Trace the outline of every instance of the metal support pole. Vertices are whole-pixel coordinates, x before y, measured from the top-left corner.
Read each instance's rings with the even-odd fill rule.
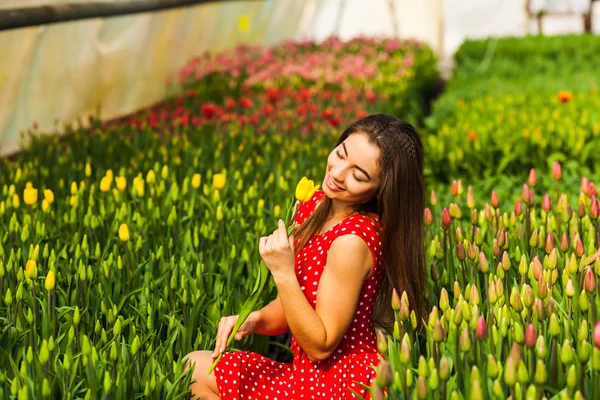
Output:
[[[100,18],[147,12],[154,12],[169,9],[230,0],[124,0],[117,2],[109,2],[93,1],[85,3],[64,3],[51,5],[0,10],[0,31],[5,30],[70,21],[93,18]]]

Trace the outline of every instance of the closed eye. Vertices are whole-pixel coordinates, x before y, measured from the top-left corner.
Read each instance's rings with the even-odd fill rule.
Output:
[[[336,152],[337,156],[341,159],[343,159],[343,158],[340,153],[339,150],[336,150]],[[353,176],[356,180],[360,182],[364,182],[364,180],[360,179],[353,174]]]

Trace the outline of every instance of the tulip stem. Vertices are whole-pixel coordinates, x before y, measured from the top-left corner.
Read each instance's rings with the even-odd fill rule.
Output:
[[[597,320],[597,308],[596,303],[595,296],[590,293],[588,294],[589,302],[591,303],[592,319],[592,326],[594,326],[596,324]]]

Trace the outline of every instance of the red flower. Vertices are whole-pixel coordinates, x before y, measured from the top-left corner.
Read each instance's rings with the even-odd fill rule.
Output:
[[[228,98],[225,103],[227,105],[225,105],[227,110],[233,110],[236,104],[234,99],[230,98]]]
[[[210,119],[215,115],[215,109],[214,105],[210,104],[203,104],[201,108],[205,118]]]
[[[267,96],[270,102],[275,103],[279,98],[278,92],[274,89],[273,88],[269,88],[267,91]]]
[[[263,111],[265,114],[266,115],[270,115],[274,110],[274,106],[269,103],[268,103],[263,106]]]
[[[245,97],[242,97],[240,100],[240,104],[242,108],[247,109],[251,107],[252,107],[253,103],[252,102],[249,98]]]

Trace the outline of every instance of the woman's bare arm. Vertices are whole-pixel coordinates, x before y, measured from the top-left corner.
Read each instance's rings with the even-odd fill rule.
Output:
[[[275,299],[263,308],[252,313],[257,320],[257,323],[254,330],[254,333],[270,336],[280,335],[290,331],[279,295]]]

